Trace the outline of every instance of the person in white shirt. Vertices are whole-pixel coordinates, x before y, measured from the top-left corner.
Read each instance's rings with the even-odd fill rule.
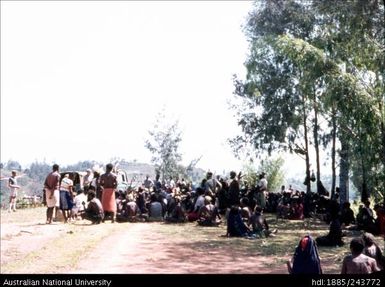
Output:
[[[11,212],[11,210],[16,211],[16,204],[17,192],[20,187],[17,183],[16,176],[16,171],[14,170],[13,169],[12,174],[8,181],[8,187],[9,187],[11,191],[10,193],[9,208],[8,212]]]
[[[256,195],[257,205],[264,209],[266,205],[266,199],[265,192],[267,192],[267,187],[268,183],[266,178],[265,177],[266,173],[262,172],[259,177],[259,181],[257,185],[257,193]]]
[[[82,215],[87,207],[88,203],[87,200],[87,196],[85,192],[85,190],[74,197],[74,203],[71,211],[71,215],[73,220],[76,220],[79,215]],[[83,206],[83,201],[86,204],[84,205]]]

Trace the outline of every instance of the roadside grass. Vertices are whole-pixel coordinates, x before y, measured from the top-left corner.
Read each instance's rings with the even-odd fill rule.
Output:
[[[15,212],[9,212],[6,210],[1,210],[0,214],[1,220],[1,224],[21,224],[24,222],[38,221],[45,222],[46,212],[46,208],[44,207],[34,207],[36,208],[20,209],[19,209]]]
[[[42,248],[33,251],[27,254],[23,254],[14,249],[5,252],[11,252],[14,259],[1,266],[1,273],[6,273],[10,274],[17,273],[26,273],[42,274],[67,273],[73,271],[77,265],[85,255],[98,245],[99,242],[113,233],[121,231],[124,227],[123,225],[114,225],[110,224],[100,225],[80,225],[75,224],[71,225],[66,225],[53,240],[47,241]]]
[[[306,235],[310,235],[314,238],[328,233],[328,225],[318,220],[312,219],[306,219],[305,221],[283,220],[281,219],[277,222],[274,215],[270,214],[266,214],[270,229],[279,229],[275,237],[259,239],[231,238],[223,237],[226,233],[226,226],[224,222],[218,227],[203,227],[199,226],[195,223],[175,224],[160,224],[153,227],[157,232],[170,237],[171,240],[187,242],[197,250],[206,251],[207,253],[220,251],[233,253],[237,257],[266,257],[271,259],[266,264],[275,269],[278,269],[285,265],[287,260],[290,260],[301,238]],[[321,262],[324,273],[335,274],[340,273],[343,258],[350,253],[349,246],[350,241],[354,236],[359,236],[361,232],[349,233],[343,238],[345,245],[341,247],[319,247],[318,249]],[[376,241],[381,247],[383,243],[380,237],[376,237]]]

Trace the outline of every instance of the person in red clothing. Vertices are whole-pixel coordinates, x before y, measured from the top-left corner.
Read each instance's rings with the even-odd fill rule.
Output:
[[[383,235],[381,236],[385,237],[385,211],[384,207],[381,206],[376,204],[374,207],[375,212],[377,217],[375,221],[376,229],[377,229],[376,235]]]
[[[116,175],[112,173],[113,165],[110,163],[106,165],[106,173],[102,174],[100,178],[100,185],[102,188],[102,199],[101,201],[102,205],[105,215],[104,220],[107,215],[107,214],[112,213],[112,223],[114,223],[116,218],[116,212],[117,208],[115,196],[115,190],[117,186],[117,179]]]

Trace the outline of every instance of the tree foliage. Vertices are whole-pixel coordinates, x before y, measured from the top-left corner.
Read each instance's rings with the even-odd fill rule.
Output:
[[[385,179],[384,88],[384,4],[376,0],[333,1],[257,0],[244,29],[250,44],[250,52],[246,61],[247,75],[245,80],[235,79],[235,95],[243,100],[243,104],[237,109],[238,123],[242,128],[243,134],[230,141],[236,149],[250,143],[258,150],[285,150],[303,155],[306,162],[306,176],[309,172],[309,147],[315,145],[317,157],[320,141],[326,149],[333,136],[338,139],[341,147],[340,158],[348,164],[341,164],[340,174],[352,175],[354,183],[363,194],[373,191],[379,195],[383,192]],[[328,124],[322,126],[318,124],[319,120]],[[318,165],[316,174],[321,177]]]
[[[167,123],[164,111],[163,111],[158,114],[155,125],[153,127],[149,132],[150,138],[145,143],[145,147],[153,154],[151,161],[155,164],[157,171],[161,176],[162,179],[168,179],[170,176],[174,178],[178,176],[180,172],[179,164],[182,159],[182,157],[178,150],[181,139],[181,132],[178,126],[178,121]]]

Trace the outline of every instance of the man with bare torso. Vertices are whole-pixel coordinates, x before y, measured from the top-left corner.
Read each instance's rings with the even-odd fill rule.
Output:
[[[106,173],[102,174],[100,178],[100,185],[102,188],[102,199],[101,201],[105,215],[104,220],[107,215],[107,214],[112,213],[112,220],[111,218],[112,223],[114,223],[116,218],[116,211],[117,209],[115,195],[115,190],[117,186],[117,179],[116,175],[112,173],[113,165],[110,163],[106,165]]]
[[[52,223],[53,215],[53,209],[56,208],[56,213],[59,206],[59,189],[60,181],[59,166],[55,163],[52,168],[52,172],[48,174],[48,175],[45,180],[44,185],[46,200],[47,208],[46,217],[46,224],[50,224]]]

